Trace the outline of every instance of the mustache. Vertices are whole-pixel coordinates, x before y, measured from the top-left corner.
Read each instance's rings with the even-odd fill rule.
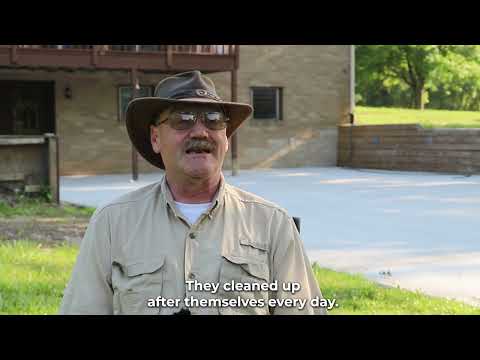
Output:
[[[185,145],[185,150],[187,153],[190,152],[210,152],[214,151],[216,147],[215,144],[207,140],[203,139],[189,139]]]

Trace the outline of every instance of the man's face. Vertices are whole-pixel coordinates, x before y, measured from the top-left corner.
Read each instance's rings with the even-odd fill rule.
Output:
[[[181,175],[196,178],[206,178],[220,172],[224,159],[225,155],[228,150],[228,140],[226,134],[226,129],[216,130],[212,130],[206,127],[199,118],[191,129],[177,130],[171,127],[168,120],[157,126],[151,125],[151,137],[152,147],[155,153],[160,153],[164,162],[166,172],[175,175]],[[203,118],[205,112],[223,112],[219,105],[212,104],[183,104],[171,109],[166,114],[170,114],[174,112],[198,115]],[[166,115],[160,114],[161,119]]]

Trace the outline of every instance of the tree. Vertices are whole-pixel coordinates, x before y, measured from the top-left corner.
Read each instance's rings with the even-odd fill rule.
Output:
[[[377,99],[381,91],[372,89],[372,84],[377,87],[381,84],[383,91],[387,90],[390,96],[396,95],[395,103],[400,101],[399,93],[405,92],[409,94],[408,106],[416,108],[423,109],[428,98],[428,91],[432,90],[439,97],[454,93],[457,98],[456,102],[464,106],[473,102],[479,102],[477,87],[480,83],[480,58],[479,46],[449,45],[359,45],[356,50],[357,58],[357,68],[358,90],[366,101],[372,95]],[[470,93],[464,95],[460,89],[464,86],[468,86]]]
[[[432,87],[431,85],[432,98],[434,105],[439,108],[470,110],[480,110],[480,46],[469,46],[456,45],[450,47],[451,51],[445,53],[440,64],[435,69],[432,73]]]

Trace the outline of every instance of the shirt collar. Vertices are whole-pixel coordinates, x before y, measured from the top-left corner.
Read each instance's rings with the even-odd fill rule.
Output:
[[[226,185],[225,180],[223,173],[221,173],[220,184],[216,194],[213,199],[210,208],[207,210],[209,218],[211,219],[218,209],[223,205],[225,196],[225,189]],[[164,175],[161,182],[161,191],[163,198],[165,202],[165,206],[169,207],[177,218],[179,216],[179,212],[176,206],[173,196],[166,180],[166,176]]]

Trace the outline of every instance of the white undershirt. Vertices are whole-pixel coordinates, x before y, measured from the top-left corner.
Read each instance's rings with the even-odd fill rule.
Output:
[[[207,203],[195,204],[188,204],[175,201],[175,203],[178,209],[182,214],[186,217],[190,224],[195,224],[195,223],[202,214],[203,213],[211,206],[212,202]]]

